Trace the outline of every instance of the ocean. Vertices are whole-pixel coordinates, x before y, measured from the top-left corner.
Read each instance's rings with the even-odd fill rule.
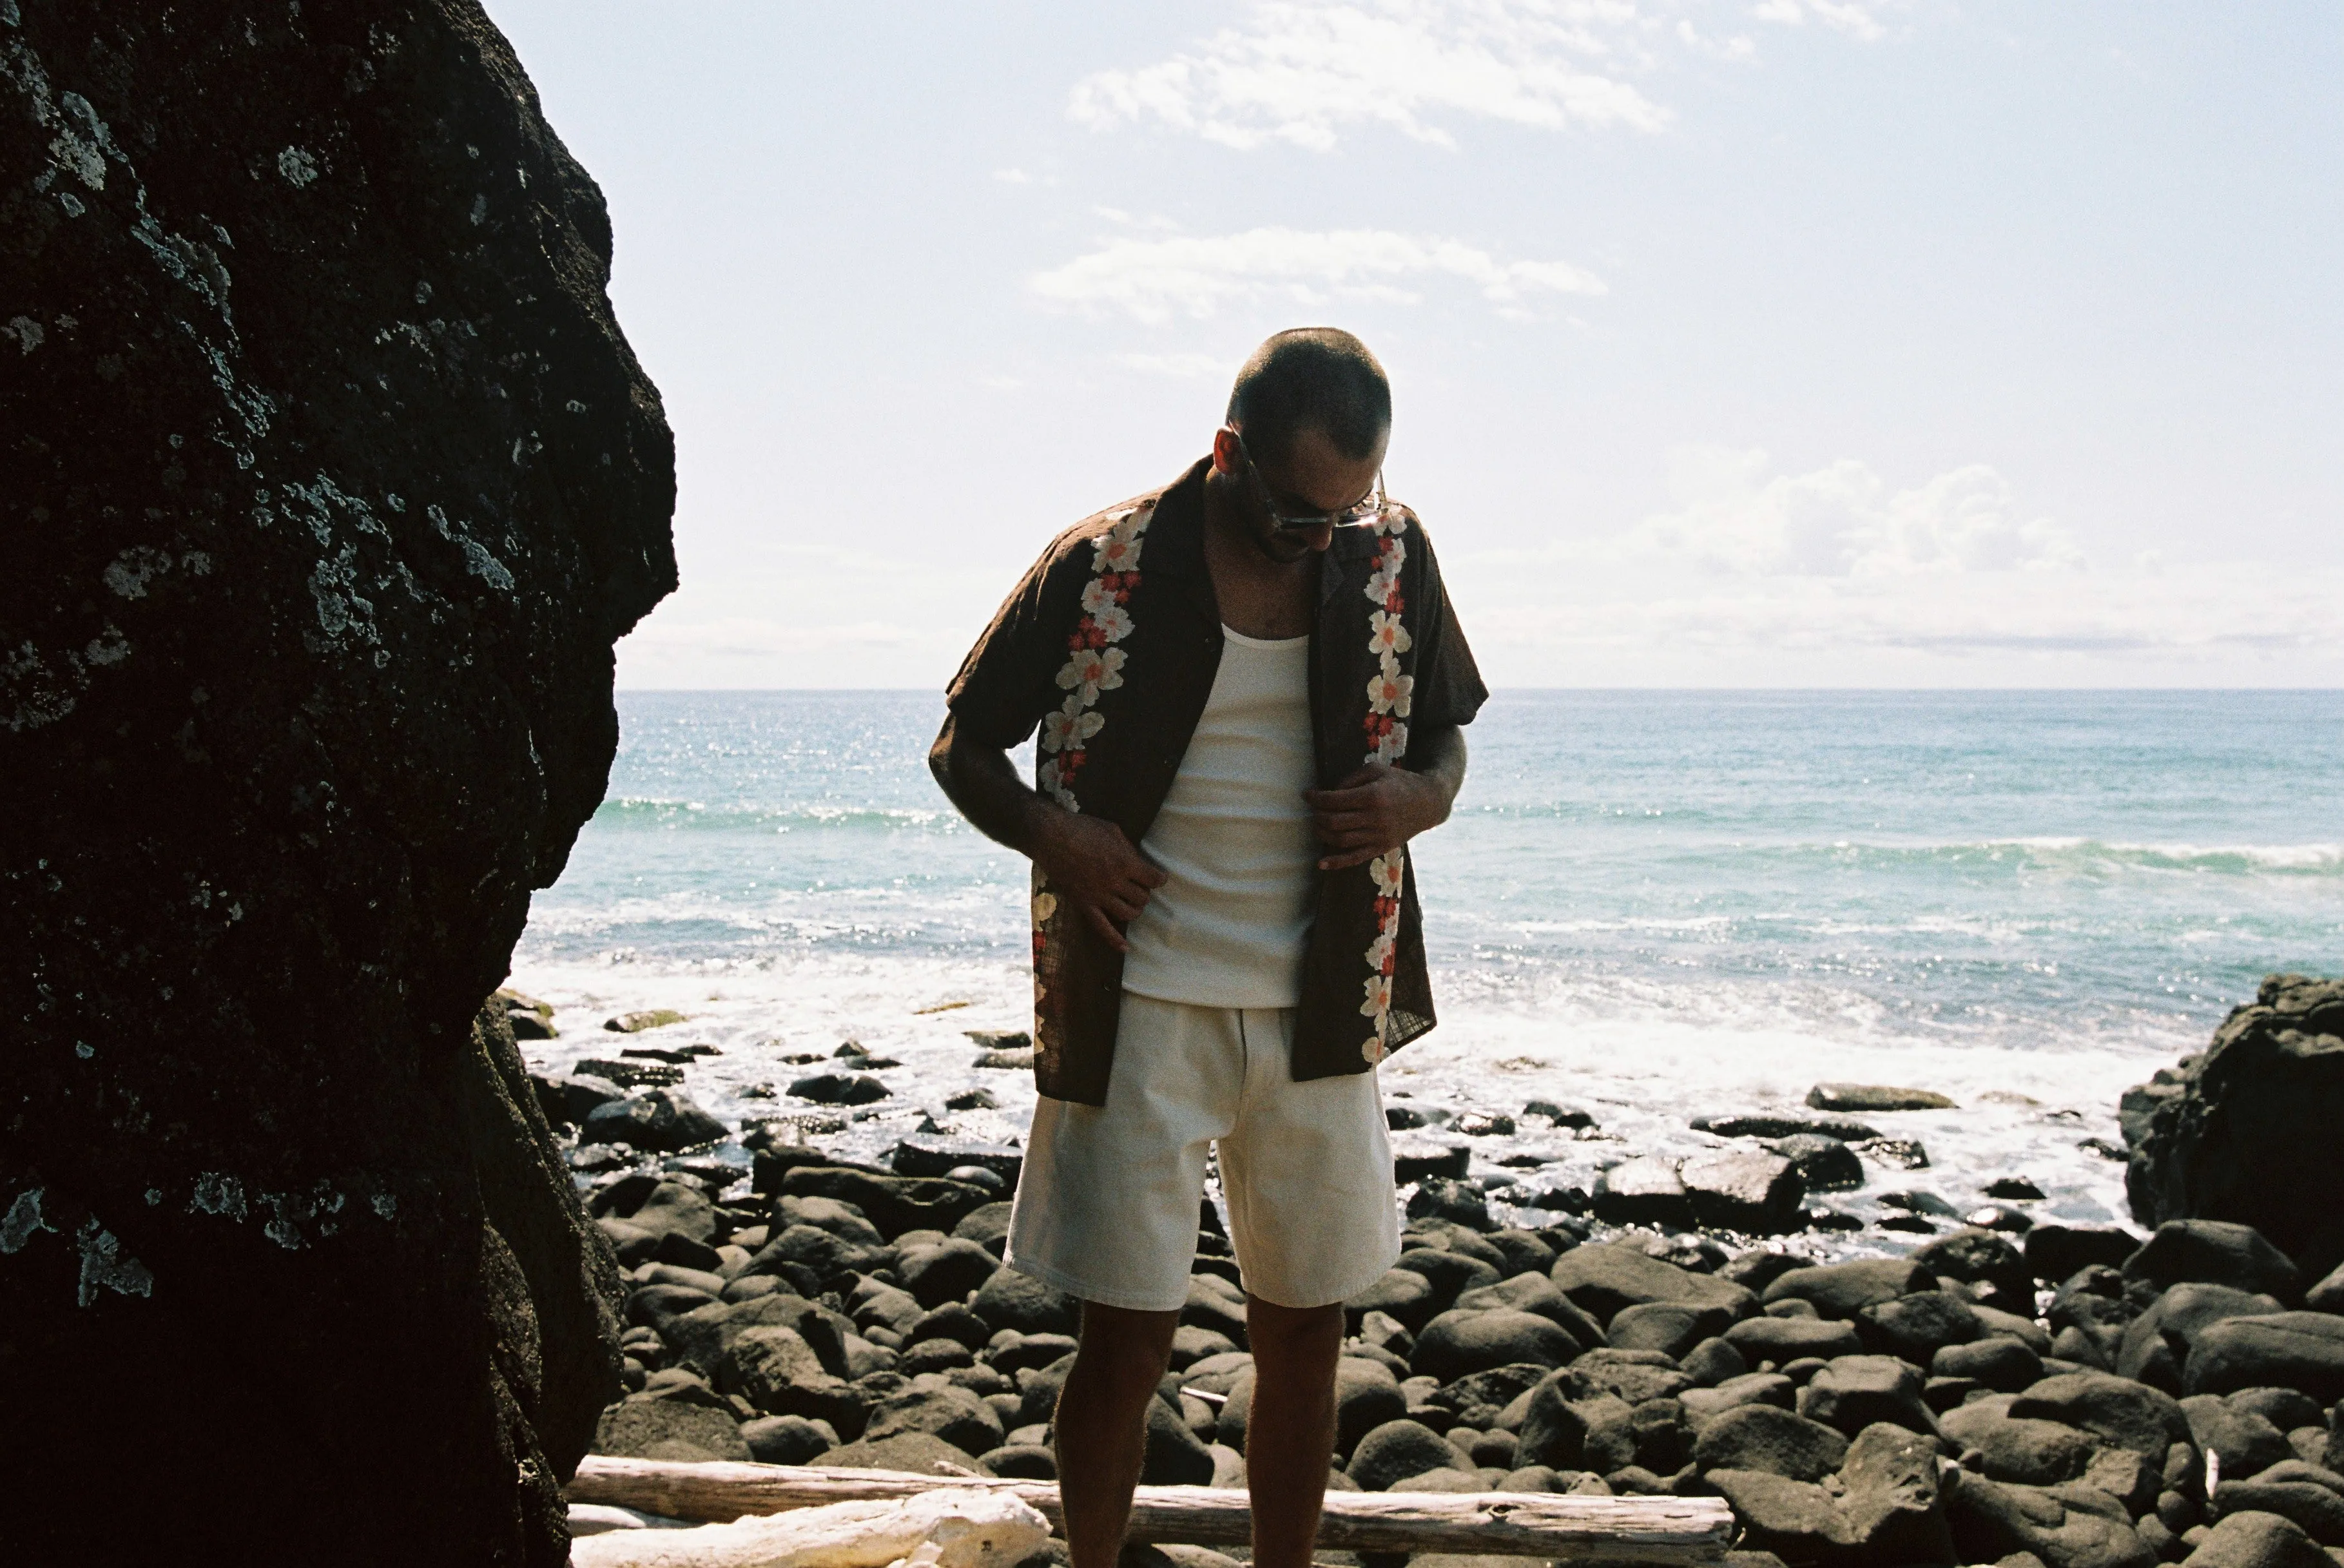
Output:
[[[1868,1164],[1866,1187],[1826,1200],[1869,1220],[1891,1194],[1927,1192],[1965,1211],[1995,1178],[2021,1174],[2046,1192],[2036,1217],[2104,1223],[2125,1217],[2114,1111],[2119,1091],[2192,1048],[2272,970],[2344,972],[2344,693],[1698,693],[1512,691],[1495,694],[1469,733],[1472,764],[1453,817],[1415,852],[1440,1027],[1384,1064],[1384,1095],[1429,1113],[1509,1113],[1539,1098],[1585,1108],[1598,1126],[1577,1135],[1534,1121],[1473,1143],[1476,1171],[1518,1177],[1493,1202],[1578,1184],[1627,1156],[1719,1147],[1687,1123],[1700,1113],[1796,1109],[1817,1081],[1885,1083],[1942,1091],[1958,1107],[1866,1118],[1927,1150],[1926,1168]],[[555,1005],[561,1037],[528,1047],[532,1063],[555,1069],[631,1045],[707,1042],[720,1050],[688,1069],[687,1091],[726,1121],[813,1115],[813,1140],[864,1158],[924,1126],[979,1142],[1020,1138],[1034,1099],[1027,1074],[976,1067],[965,1031],[1027,1027],[1026,864],[961,823],[924,769],[942,701],[928,692],[621,693],[621,740],[608,794],[557,884],[536,896],[511,983]],[[842,1128],[786,1088],[848,1039],[904,1065],[881,1073],[894,1093]],[[607,1016],[671,1007],[690,1019],[642,1041],[603,1031]],[[982,1086],[1000,1107],[952,1113],[944,1099]],[[1550,1162],[1532,1170],[1494,1163],[1528,1153]]]

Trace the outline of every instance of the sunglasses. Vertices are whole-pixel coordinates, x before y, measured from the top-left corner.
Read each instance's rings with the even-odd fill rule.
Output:
[[[1339,529],[1370,527],[1381,520],[1387,503],[1380,470],[1366,496],[1344,509],[1330,513],[1292,514],[1281,511],[1246,448],[1241,434],[1229,426],[1245,462],[1247,473],[1257,501],[1260,504],[1277,530],[1288,532],[1307,532],[1324,526]]]

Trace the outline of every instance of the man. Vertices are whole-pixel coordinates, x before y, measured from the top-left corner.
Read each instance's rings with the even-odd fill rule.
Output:
[[[1074,1568],[1110,1568],[1119,1551],[1145,1451],[1145,1429],[1187,1293],[1208,1146],[1217,1144],[1258,1377],[1246,1442],[1258,1565],[1298,1568],[1308,1563],[1335,1436],[1333,1386],[1346,1300],[1379,1279],[1399,1254],[1392,1167],[1373,1067],[1434,1024],[1406,842],[1446,819],[1466,766],[1461,731],[1486,696],[1418,519],[1381,493],[1391,405],[1382,368],[1349,333],[1310,328],[1272,337],[1241,370],[1211,453],[1170,485],[1093,516],[1060,536],[1012,593],[956,676],[930,765],[971,823],[1032,859],[1037,1103],[1005,1260],[1083,1301],[1082,1345],[1056,1411],[1056,1448]],[[1036,784],[1028,789],[1005,754],[1040,723]]]

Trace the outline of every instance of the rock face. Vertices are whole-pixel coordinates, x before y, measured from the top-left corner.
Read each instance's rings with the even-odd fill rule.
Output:
[[[12,548],[0,592],[0,754],[10,802],[0,845],[0,991],[11,1033],[0,1076],[0,1354],[11,1407],[0,1453],[15,1495],[40,1499],[8,1527],[28,1562],[127,1557],[553,1563],[567,1552],[559,1486],[617,1383],[610,1256],[581,1219],[495,1004],[531,888],[551,883],[603,791],[615,742],[611,645],[672,587],[672,441],[603,297],[611,238],[598,190],[555,139],[505,42],[470,0],[264,7],[0,3],[1,523]]]
[[[2134,1216],[2146,1224],[2194,1217],[2250,1225],[2317,1279],[2344,1260],[2344,1144],[2333,1132],[2344,1120],[2344,982],[2277,974],[2265,979],[2255,1003],[2234,1010],[2217,1031],[2208,1048],[2125,1094],[2120,1119],[2130,1153],[2126,1182]]]

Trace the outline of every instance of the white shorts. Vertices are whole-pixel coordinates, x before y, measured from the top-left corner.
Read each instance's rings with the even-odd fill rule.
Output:
[[[1044,1098],[1037,1102],[1005,1247],[1006,1264],[1078,1299],[1134,1310],[1175,1311],[1186,1303],[1209,1144],[1217,1145],[1234,1248],[1248,1292],[1276,1304],[1305,1309],[1346,1300],[1381,1278],[1401,1251],[1392,1161],[1375,1071],[1296,1083],[1291,1077],[1291,1009],[1216,1009],[1125,993],[1106,1106],[1096,1108]]]

